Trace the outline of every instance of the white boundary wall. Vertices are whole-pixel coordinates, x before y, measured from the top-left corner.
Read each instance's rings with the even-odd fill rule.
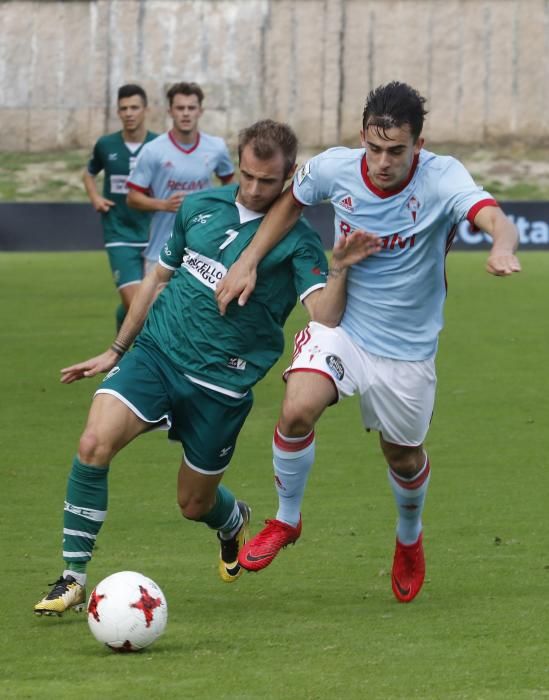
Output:
[[[0,0],[0,150],[34,150],[90,146],[100,134],[118,127],[115,109],[116,89],[125,82],[140,82],[150,95],[151,111],[150,126],[162,131],[165,127],[165,87],[179,80],[195,80],[203,86],[206,96],[203,128],[226,137],[234,145],[238,129],[264,116],[287,121],[296,129],[304,149],[356,142],[365,95],[375,85],[395,79],[408,81],[429,99],[425,134],[430,141],[474,142],[513,137],[535,141],[545,137],[549,124],[549,0]]]

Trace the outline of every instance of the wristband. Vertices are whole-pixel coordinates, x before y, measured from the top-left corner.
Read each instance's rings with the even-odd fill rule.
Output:
[[[127,352],[127,348],[120,343],[120,342],[115,340],[111,346],[111,350],[121,357]]]

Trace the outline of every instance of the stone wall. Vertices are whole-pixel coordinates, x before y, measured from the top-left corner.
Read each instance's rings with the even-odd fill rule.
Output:
[[[225,136],[233,145],[239,128],[265,116],[287,121],[295,128],[305,149],[356,142],[365,95],[375,85],[398,78],[416,86],[428,99],[429,114],[424,135],[431,141],[473,142],[508,137],[537,141],[547,134],[549,107],[549,0],[0,0],[0,150],[32,150],[90,146],[101,133],[118,128],[115,100],[118,85],[137,81],[145,87],[151,100],[151,126],[161,131],[166,125],[164,93],[168,85],[179,80],[195,80],[204,87],[206,98],[202,128]]]

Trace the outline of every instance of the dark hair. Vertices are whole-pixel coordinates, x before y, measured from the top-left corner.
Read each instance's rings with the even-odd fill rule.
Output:
[[[279,150],[285,158],[285,177],[289,174],[296,161],[298,142],[296,135],[289,125],[267,119],[257,122],[239,132],[238,147],[239,160],[246,145],[250,144],[256,157],[263,160],[271,159]]]
[[[167,92],[167,98],[171,107],[175,96],[179,94],[188,95],[196,95],[197,99],[201,106],[205,95],[198,84],[194,82],[179,82],[171,86]]]
[[[144,89],[139,85],[135,84],[125,84],[118,89],[117,101],[120,101],[121,99],[131,97],[135,95],[139,95],[143,102],[144,106],[147,106],[148,102],[146,93]]]
[[[370,92],[367,98],[363,113],[363,128],[365,132],[369,126],[373,126],[384,134],[388,129],[405,125],[409,125],[414,142],[419,138],[423,128],[424,118],[428,112],[424,109],[426,99],[420,95],[418,91],[404,83],[393,81]]]

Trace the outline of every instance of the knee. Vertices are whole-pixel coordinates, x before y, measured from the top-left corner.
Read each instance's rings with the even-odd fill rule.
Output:
[[[420,472],[425,462],[425,455],[422,447],[397,447],[395,446],[388,450],[384,450],[386,459],[391,469],[398,475],[406,479],[410,479]]]
[[[201,494],[179,493],[178,496],[178,504],[183,517],[189,520],[198,521],[211,510],[213,504]]]
[[[109,464],[113,454],[112,446],[105,443],[94,429],[86,428],[80,439],[78,451],[79,457],[83,463],[90,465],[104,465]]]
[[[278,425],[281,433],[287,437],[297,437],[305,435],[314,429],[315,421],[315,413],[306,405],[296,401],[285,399],[283,403]]]

